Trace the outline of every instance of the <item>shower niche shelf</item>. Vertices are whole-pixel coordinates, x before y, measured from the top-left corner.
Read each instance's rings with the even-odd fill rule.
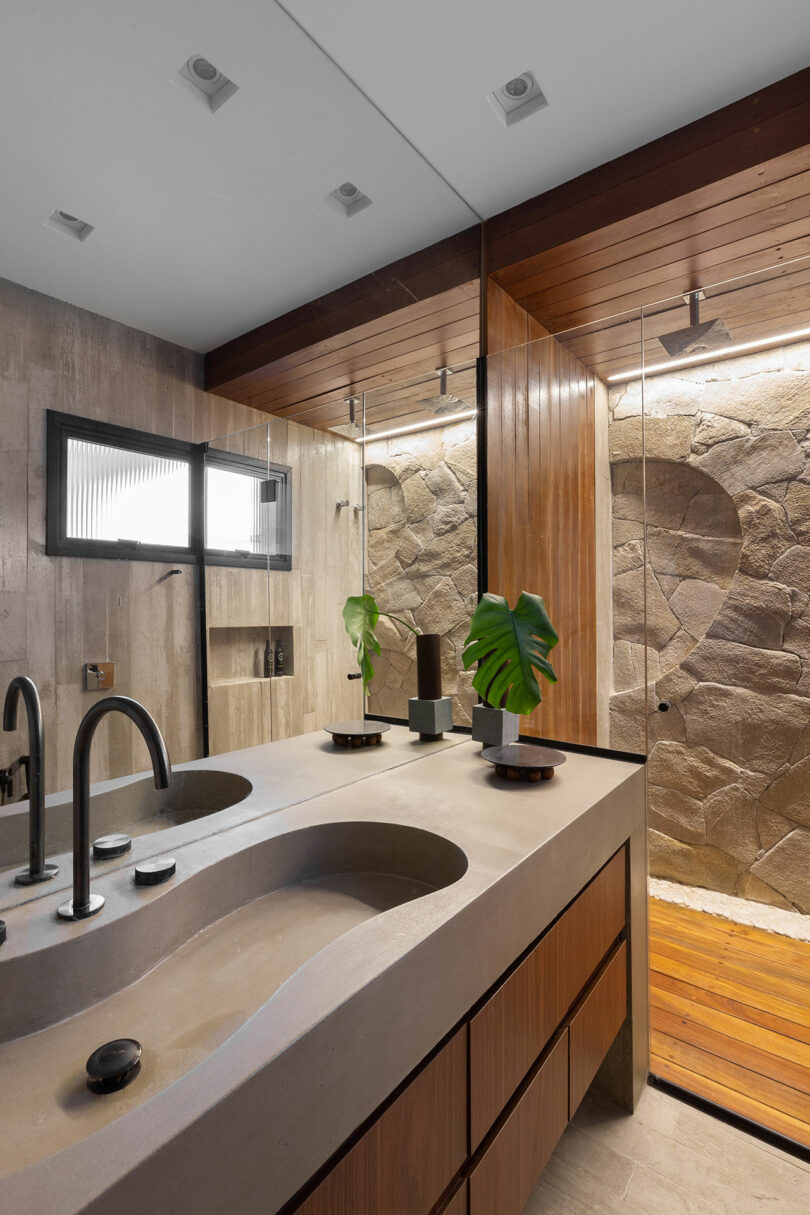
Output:
[[[286,678],[294,676],[294,630],[292,626],[271,624],[267,626],[219,626],[208,628],[208,679],[210,687],[232,686],[254,682],[267,682],[269,678],[264,675],[264,654],[266,642],[269,636],[274,657],[277,643],[280,639],[284,655],[284,672],[282,676],[274,675],[269,679]]]
[[[294,686],[294,630],[292,626],[280,624],[219,626],[208,627],[208,702],[209,752],[215,754],[236,750],[286,737],[293,732],[290,715],[291,691]],[[269,635],[274,655],[279,639],[284,652],[284,676],[264,676],[264,648]]]

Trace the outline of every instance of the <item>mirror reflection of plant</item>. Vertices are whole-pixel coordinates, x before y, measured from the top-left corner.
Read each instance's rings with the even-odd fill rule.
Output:
[[[417,637],[420,631],[393,614],[380,611],[374,596],[367,594],[359,596],[351,596],[347,598],[342,614],[346,630],[357,652],[357,659],[362,675],[364,693],[374,675],[374,669],[371,658],[372,654],[379,656],[382,649],[374,631],[381,615],[402,625]]]
[[[479,666],[473,681],[473,687],[492,708],[502,708],[518,714],[530,714],[541,702],[542,693],[534,671],[538,672],[550,683],[557,683],[557,676],[547,658],[550,651],[558,642],[559,638],[548,617],[543,599],[539,596],[523,591],[512,610],[504,597],[489,593],[483,595],[472,617],[462,657],[465,671],[478,662]]]

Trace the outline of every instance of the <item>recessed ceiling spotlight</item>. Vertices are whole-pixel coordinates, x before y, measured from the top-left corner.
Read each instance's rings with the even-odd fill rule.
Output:
[[[547,106],[548,102],[532,72],[527,71],[511,79],[488,95],[488,99],[496,112],[505,125],[509,126]]]
[[[94,226],[62,209],[55,209],[45,222],[45,226],[53,230],[83,242],[93,231]]]
[[[209,109],[215,113],[239,88],[204,56],[196,54],[191,56],[179,70],[174,79],[205,102]]]
[[[365,194],[351,181],[345,181],[328,194],[326,198],[331,205],[335,206],[347,217],[351,217],[371,205],[372,200]]]

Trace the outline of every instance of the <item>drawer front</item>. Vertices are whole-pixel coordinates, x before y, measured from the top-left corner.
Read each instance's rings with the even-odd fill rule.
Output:
[[[472,1172],[469,1183],[469,1215],[520,1215],[539,1177],[567,1124],[568,1104],[568,1032],[564,1031],[526,1091]]]
[[[462,1186],[456,1193],[449,1203],[442,1210],[440,1215],[468,1215],[469,1211],[468,1200],[468,1186],[466,1180]]]
[[[625,921],[625,852],[623,848],[604,868],[470,1022],[470,1076],[471,1150],[475,1150],[543,1049],[623,928]]]
[[[439,1054],[426,1066],[297,1210],[298,1215],[406,1215],[428,1215],[467,1158],[467,1026],[459,1030]]]
[[[623,941],[571,1020],[569,1031],[569,1117],[573,1116],[623,1023],[627,1013],[627,944]]]

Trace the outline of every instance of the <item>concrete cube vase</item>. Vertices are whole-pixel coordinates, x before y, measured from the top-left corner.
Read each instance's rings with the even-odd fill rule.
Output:
[[[435,741],[441,738],[442,734],[452,728],[452,698],[442,696],[440,634],[421,634],[416,637],[418,697],[409,699],[409,726],[412,731],[418,732],[422,741]]]
[[[486,746],[501,746],[518,740],[520,715],[505,710],[482,704],[472,707],[472,740],[479,742]]]

